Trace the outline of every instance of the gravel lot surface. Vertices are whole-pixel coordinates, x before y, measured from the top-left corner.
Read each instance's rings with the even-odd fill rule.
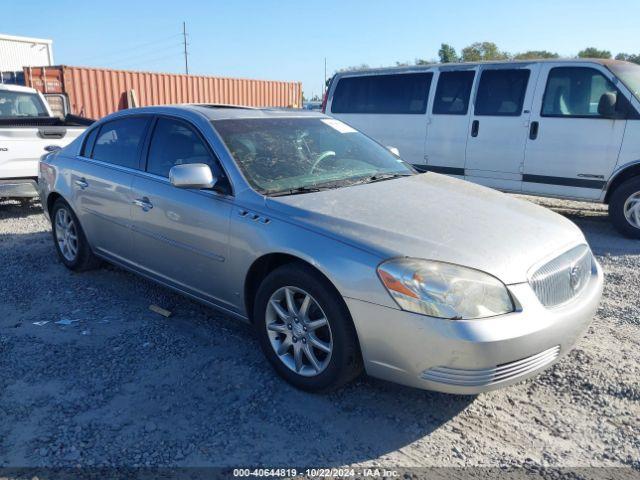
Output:
[[[503,390],[474,397],[454,396],[410,389],[364,377],[332,395],[313,395],[297,391],[280,380],[266,363],[248,327],[113,266],[81,274],[70,273],[56,258],[49,227],[37,203],[0,202],[0,466],[214,466],[261,465],[286,467],[294,465],[333,466],[349,465],[420,466],[625,466],[640,469],[640,242],[623,238],[610,227],[604,206],[531,198],[567,216],[581,226],[607,274],[604,299],[592,325],[573,351],[554,367],[534,379]],[[152,302],[175,312],[169,319],[148,310]],[[54,322],[72,320],[67,326]]]

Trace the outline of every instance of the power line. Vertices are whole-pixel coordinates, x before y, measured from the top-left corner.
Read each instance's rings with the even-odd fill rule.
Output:
[[[159,38],[155,40],[138,44],[129,45],[126,49],[121,49],[116,51],[112,51],[108,53],[100,53],[92,54],[91,57],[85,57],[78,60],[80,63],[88,60],[92,60],[98,57],[103,58],[117,56],[124,58],[131,57],[126,53],[131,53],[132,50],[139,51],[145,51],[152,47],[156,48],[160,45],[169,43],[169,42],[173,43],[181,34],[175,34],[170,36]]]

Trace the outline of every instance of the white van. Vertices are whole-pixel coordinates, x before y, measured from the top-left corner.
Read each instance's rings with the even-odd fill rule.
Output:
[[[617,61],[580,59],[576,60],[557,60],[443,64],[338,73],[331,81],[326,100],[326,112],[366,133],[383,144],[398,148],[402,158],[421,170],[449,174],[505,191],[607,203],[613,224],[624,234],[640,239],[640,65]]]

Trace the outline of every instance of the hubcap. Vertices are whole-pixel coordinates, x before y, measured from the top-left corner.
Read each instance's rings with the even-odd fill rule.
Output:
[[[266,329],[273,349],[283,364],[296,373],[303,376],[311,377],[319,374],[326,369],[330,361],[333,345],[332,334],[328,320],[318,302],[309,294],[303,290],[296,287],[289,286],[281,288],[274,292],[269,301],[266,312]]]
[[[56,238],[60,251],[66,260],[70,261],[74,261],[77,255],[78,247],[78,242],[76,226],[70,214],[66,208],[61,208],[56,212],[55,225],[55,232]]]
[[[633,226],[640,229],[640,192],[636,192],[628,197],[625,203],[624,208],[624,214],[627,221]]]

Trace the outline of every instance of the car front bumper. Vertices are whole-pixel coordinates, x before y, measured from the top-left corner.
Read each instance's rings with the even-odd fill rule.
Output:
[[[37,182],[33,179],[23,178],[17,179],[0,179],[0,198],[32,198],[38,196]]]
[[[528,378],[547,368],[569,351],[588,326],[596,311],[602,294],[603,276],[600,266],[595,262],[595,268],[585,289],[568,304],[548,309],[541,304],[528,283],[512,285],[508,287],[520,307],[513,313],[490,318],[474,320],[444,320],[403,311],[349,298],[345,299],[356,327],[367,373],[372,376],[414,387],[456,394],[474,394],[499,388]]]

